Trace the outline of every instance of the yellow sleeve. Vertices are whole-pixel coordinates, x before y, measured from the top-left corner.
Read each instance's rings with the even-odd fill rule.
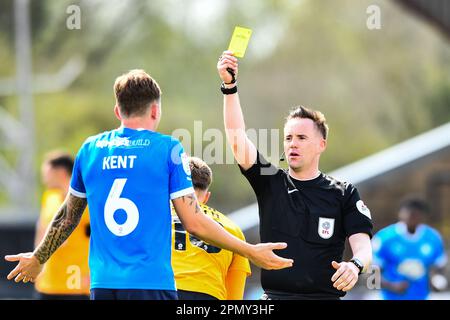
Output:
[[[45,191],[42,197],[41,203],[40,222],[46,229],[59,209],[64,200],[64,195],[58,190],[54,189],[50,189]]]
[[[226,279],[225,283],[227,292],[227,300],[242,300],[243,298],[246,280],[248,274],[244,271],[238,270],[229,270]]]
[[[246,279],[251,273],[250,264],[247,258],[242,257],[242,256],[237,254],[233,254],[233,259],[228,269],[226,278],[227,300],[242,300],[244,292],[245,287]],[[237,226],[234,232],[235,236],[244,241],[245,241],[245,237],[241,230]]]
[[[251,273],[250,264],[248,259],[243,257],[242,256],[237,254],[233,254],[233,259],[230,265],[228,270],[238,270],[244,272],[249,276]],[[233,233],[236,237],[243,241],[246,241],[245,237],[243,233],[240,229],[240,228],[236,227]]]

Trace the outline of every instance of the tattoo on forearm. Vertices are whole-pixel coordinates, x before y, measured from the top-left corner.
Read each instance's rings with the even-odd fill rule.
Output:
[[[84,198],[79,198],[70,194],[69,195],[55,216],[49,227],[43,240],[39,246],[35,250],[35,255],[41,264],[44,264],[59,247],[70,235],[79,223],[82,215],[87,205],[87,200]]]
[[[189,202],[189,206],[194,206],[195,208],[195,213],[197,213],[201,212],[201,209],[199,205],[198,206],[198,202],[194,193],[183,196],[182,195],[183,202],[184,204],[187,200]]]

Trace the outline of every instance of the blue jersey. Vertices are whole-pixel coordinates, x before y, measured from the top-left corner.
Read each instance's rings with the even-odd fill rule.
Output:
[[[194,192],[187,157],[179,141],[169,136],[146,130],[135,130],[121,127],[117,129],[88,138],[79,151],[76,158],[71,182],[70,191],[75,196],[87,198],[90,211],[91,231],[89,263],[91,278],[91,288],[175,290],[174,276],[171,265],[171,222],[170,199],[174,199]]]
[[[431,267],[443,267],[446,262],[446,256],[442,240],[438,232],[434,229],[425,225],[419,225],[415,233],[413,234],[408,233],[405,223],[400,222],[380,230],[374,237],[372,241],[374,257],[374,264],[380,266],[383,278],[390,282],[400,282],[405,281],[409,283],[409,286],[405,293],[399,294],[382,288],[381,293],[383,298],[387,300],[419,300],[426,299],[429,293],[429,272]]]

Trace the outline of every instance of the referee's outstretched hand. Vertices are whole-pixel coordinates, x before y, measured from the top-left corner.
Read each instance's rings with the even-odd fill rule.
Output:
[[[337,289],[345,292],[351,290],[358,281],[358,277],[359,271],[357,267],[353,263],[349,262],[343,262],[339,263],[335,261],[332,261],[332,266],[336,271],[330,280],[333,282],[333,286]]]
[[[256,265],[264,269],[269,270],[275,270],[287,268],[293,266],[293,259],[289,259],[283,258],[275,254],[272,250],[278,250],[287,248],[287,243],[258,243],[260,244],[253,245],[253,249],[248,257],[251,262]]]

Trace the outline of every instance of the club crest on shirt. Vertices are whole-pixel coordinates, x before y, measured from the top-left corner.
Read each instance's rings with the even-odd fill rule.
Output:
[[[186,153],[184,151],[181,155],[181,157],[183,168],[186,174],[186,175],[190,176],[191,175],[191,171],[190,169],[188,157]]]
[[[364,203],[362,200],[360,200],[356,202],[356,206],[359,212],[361,213],[370,219],[371,219],[371,214],[369,209]]]
[[[331,218],[325,218],[319,217],[318,232],[319,236],[324,239],[328,239],[332,237],[334,233],[334,229],[335,219]]]

